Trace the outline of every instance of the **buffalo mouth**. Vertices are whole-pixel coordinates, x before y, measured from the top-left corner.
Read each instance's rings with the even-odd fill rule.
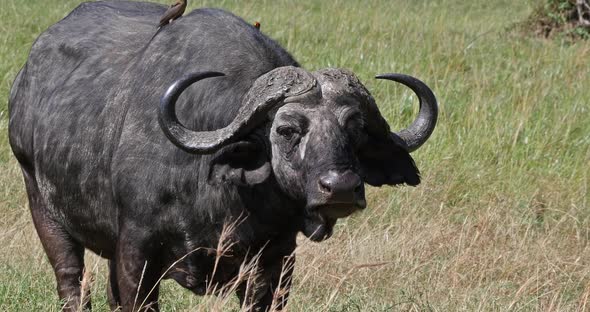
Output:
[[[333,231],[333,227],[338,219],[347,217],[356,212],[365,208],[366,204],[365,199],[359,200],[354,203],[327,203],[307,206],[303,232],[305,236],[316,242],[324,240],[330,237]]]
[[[321,205],[315,208],[319,213],[329,218],[335,219],[348,217],[348,216],[357,211],[364,208],[358,205],[354,205],[342,203],[335,204],[329,204]]]

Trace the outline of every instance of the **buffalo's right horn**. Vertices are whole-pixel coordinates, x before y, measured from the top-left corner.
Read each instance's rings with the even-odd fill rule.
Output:
[[[206,78],[223,76],[223,74],[215,72],[202,72],[190,74],[173,82],[161,99],[159,113],[159,123],[165,134],[174,144],[188,152],[200,154],[213,152],[247,134],[267,118],[267,113],[277,106],[282,104],[286,98],[300,95],[316,87],[317,82],[309,73],[297,67],[287,66],[277,68],[263,75],[256,80],[244,98],[243,103],[233,121],[226,127],[212,131],[193,131],[183,126],[179,121],[176,115],[175,108],[176,102],[182,92],[193,83]]]

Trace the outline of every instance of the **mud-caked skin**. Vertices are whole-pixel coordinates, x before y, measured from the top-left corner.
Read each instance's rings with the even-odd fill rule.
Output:
[[[287,299],[297,233],[301,232],[316,242],[330,237],[336,221],[366,207],[364,183],[376,186],[420,183],[418,171],[409,153],[425,142],[436,122],[436,101],[431,91],[421,82],[409,76],[390,75],[383,78],[402,82],[414,90],[422,102],[418,120],[400,133],[390,132],[373,99],[352,72],[339,69],[305,72],[288,53],[254,27],[230,13],[214,9],[197,9],[163,28],[152,41],[153,23],[167,8],[144,2],[102,1],[83,4],[37,39],[11,90],[9,136],[12,149],[22,169],[34,224],[56,276],[59,297],[65,302],[64,310],[74,311],[80,307],[85,248],[109,260],[108,298],[111,308],[125,311],[158,310],[159,277],[170,278],[199,295],[235,283],[241,266],[259,254],[257,265],[260,273],[253,286],[239,280],[237,292],[241,302],[255,310],[282,309]],[[219,244],[223,232],[233,226],[223,244]]]

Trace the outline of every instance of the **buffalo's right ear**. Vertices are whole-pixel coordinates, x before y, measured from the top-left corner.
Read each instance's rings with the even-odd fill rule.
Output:
[[[392,133],[389,137],[382,139],[377,139],[369,136],[367,142],[358,150],[357,155],[360,163],[362,179],[368,184],[375,186],[405,184],[415,186],[420,183],[419,171],[409,153],[404,147],[403,142]]]
[[[213,159],[210,164],[208,179],[210,184],[214,184],[229,183],[237,185],[249,186],[259,184],[265,181],[270,175],[272,170],[270,162],[263,149],[260,145],[249,141],[240,141],[226,146],[216,152]]]

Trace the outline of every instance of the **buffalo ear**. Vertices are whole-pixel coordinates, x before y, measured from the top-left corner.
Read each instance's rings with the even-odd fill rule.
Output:
[[[369,136],[367,142],[359,150],[357,154],[360,163],[361,173],[365,182],[373,186],[392,185],[396,185],[404,183],[413,186],[420,184],[420,173],[409,153],[403,146],[403,142],[398,142],[393,134],[383,139],[377,139]]]
[[[210,164],[208,179],[210,184],[216,184],[229,183],[237,185],[248,186],[259,184],[265,181],[270,175],[272,169],[269,161],[263,150],[259,145],[249,141],[242,141],[227,145],[217,152]]]

